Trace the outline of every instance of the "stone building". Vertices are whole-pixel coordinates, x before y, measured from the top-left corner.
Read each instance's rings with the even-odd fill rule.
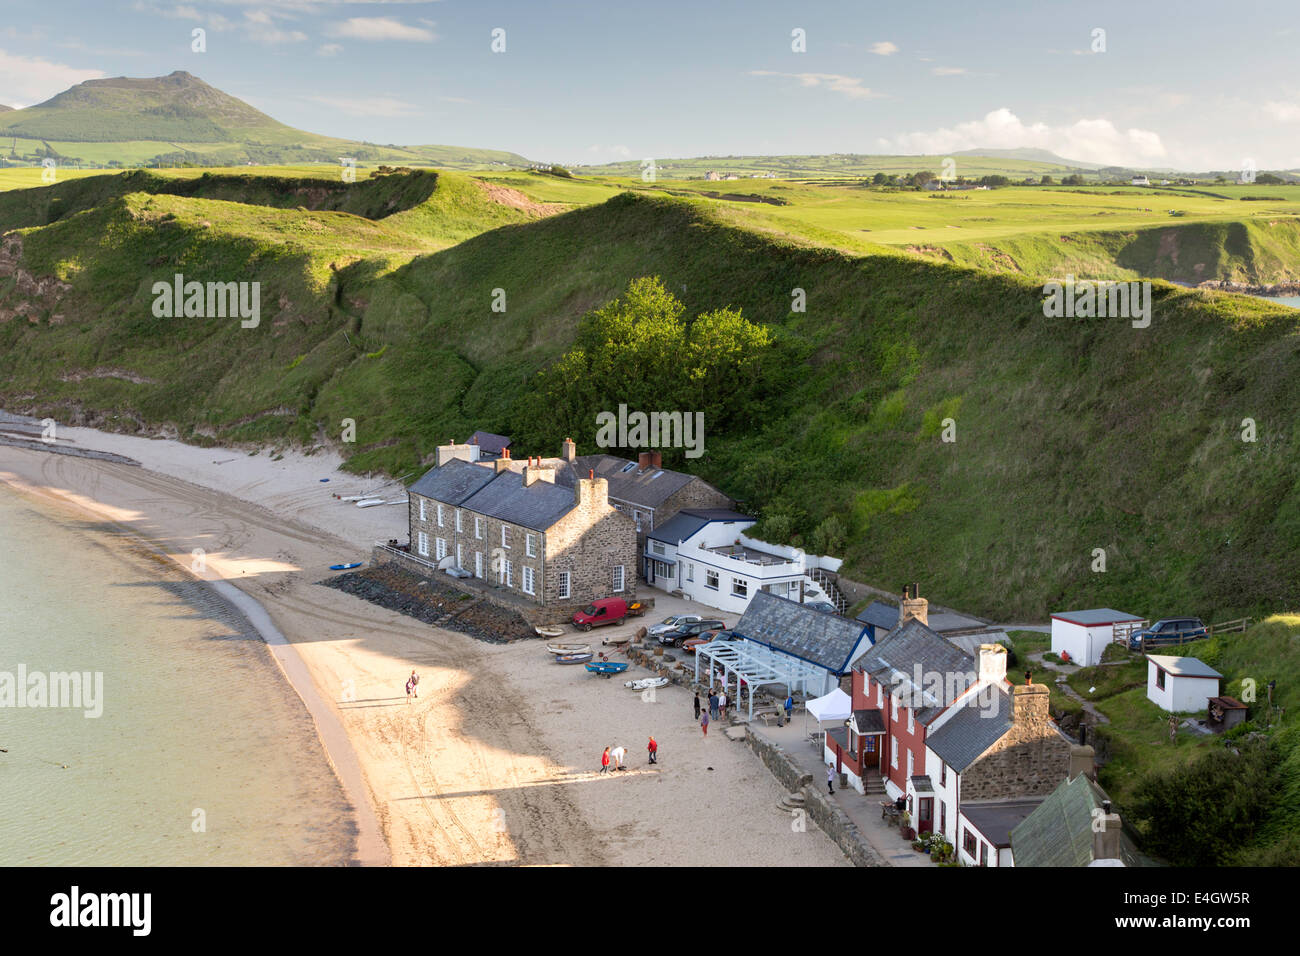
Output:
[[[589,472],[585,477],[569,473],[567,483],[559,480],[560,470],[539,458],[517,462],[506,448],[500,458],[480,462],[473,445],[447,445],[436,450],[436,465],[410,487],[410,555],[438,569],[459,568],[506,590],[517,599],[544,607],[564,608],[582,606],[597,598],[615,596],[633,599],[636,587],[636,536],[633,521],[610,504],[607,481]]]

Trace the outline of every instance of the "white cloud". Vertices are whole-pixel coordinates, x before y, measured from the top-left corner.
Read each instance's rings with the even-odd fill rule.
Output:
[[[11,99],[30,104],[41,102],[72,86],[90,79],[103,78],[106,74],[99,70],[79,69],[62,64],[52,63],[42,58],[11,54],[0,48],[0,87]]]
[[[944,76],[961,75],[967,73],[966,68],[952,67],[936,67],[932,69],[932,73],[937,76]]]
[[[876,55],[887,56],[892,55],[899,52],[899,47],[890,41],[880,41],[871,45],[868,51]]]
[[[347,115],[356,116],[374,116],[394,118],[420,114],[419,107],[405,101],[394,98],[382,97],[344,98],[324,96],[314,96],[307,99],[327,105]]]
[[[823,87],[855,99],[876,98],[883,95],[861,85],[863,79],[836,74],[814,73],[789,73],[776,71],[754,70],[749,73],[755,76],[773,76],[796,79],[802,87],[815,88]]]
[[[982,119],[932,131],[908,133],[879,141],[881,148],[898,153],[940,155],[966,149],[987,148],[1038,148],[1048,150],[1065,158],[1111,165],[1141,165],[1164,159],[1167,150],[1156,132],[1134,128],[1120,130],[1108,119],[1079,119],[1067,125],[1053,126],[1044,123],[1026,124],[1007,108],[989,112]]]
[[[343,46],[336,43],[328,43],[320,46],[316,51],[318,55],[325,57],[335,56],[343,50]]]
[[[436,35],[432,30],[408,25],[389,17],[354,17],[337,24],[329,31],[331,35],[366,40],[392,40],[422,42],[431,42],[436,39]]]
[[[1281,101],[1269,101],[1263,104],[1264,112],[1272,119],[1279,122],[1300,122],[1300,101],[1287,102]]]

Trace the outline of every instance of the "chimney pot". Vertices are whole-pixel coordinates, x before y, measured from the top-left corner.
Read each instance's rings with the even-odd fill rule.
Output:
[[[659,470],[662,466],[662,455],[660,451],[655,451],[651,453],[651,467]]]

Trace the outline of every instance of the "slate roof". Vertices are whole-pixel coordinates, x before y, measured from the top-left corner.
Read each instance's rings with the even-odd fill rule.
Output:
[[[865,710],[855,710],[851,713],[855,731],[859,734],[866,734],[883,733],[885,729],[882,712],[873,708]]]
[[[1072,780],[1064,782],[1021,822],[1011,830],[1010,837],[1015,867],[1069,866],[1086,866],[1093,861],[1092,840],[1093,809],[1099,809],[1108,797],[1100,787],[1084,774],[1079,774]],[[1126,866],[1151,865],[1151,861],[1140,853],[1127,833],[1120,832],[1121,859]]]
[[[571,468],[577,476],[586,477],[589,471],[594,471],[596,476],[608,480],[609,497],[651,509],[657,507],[696,478],[692,475],[661,468],[640,469],[635,462],[609,455],[599,454],[577,457]]]
[[[915,719],[926,725],[976,680],[974,659],[913,617],[879,640],[864,654],[855,667],[869,674],[877,681],[906,700],[911,699],[919,705],[913,708]],[[942,688],[928,687],[927,675],[938,675]],[[919,665],[923,683],[917,688],[913,682]],[[941,692],[937,697],[932,692],[935,688]]]
[[[997,848],[1008,848],[1011,844],[1011,831],[1043,803],[1044,798],[990,802],[962,802],[961,813],[973,827]]]
[[[508,436],[504,436],[484,431],[477,430],[468,438],[467,444],[477,444],[481,451],[496,456],[500,456],[503,450],[511,445],[511,440]]]
[[[926,738],[926,745],[946,764],[959,773],[963,772],[1002,737],[1013,726],[1011,694],[999,687],[994,692],[994,708],[988,708],[989,701],[982,690],[973,694],[970,699],[958,706],[955,713],[941,726]]]
[[[865,633],[864,625],[760,590],[756,592],[733,632],[741,637],[820,666],[835,674],[845,674],[851,663],[851,655]]]
[[[1084,626],[1095,626],[1108,624],[1144,620],[1139,616],[1109,608],[1060,612],[1052,614],[1052,618]]]
[[[1222,678],[1222,674],[1202,661],[1196,658],[1164,655],[1147,655],[1147,659],[1155,663],[1159,667],[1169,673],[1176,676],[1203,678]]]
[[[493,478],[465,501],[463,506],[481,514],[538,531],[545,531],[576,506],[574,491],[546,481],[537,481],[525,488],[522,474],[506,470]]]
[[[856,620],[864,624],[868,624],[886,631],[892,630],[898,623],[899,617],[899,609],[883,602],[877,600],[872,602],[857,615]]]
[[[666,522],[658,526],[647,534],[648,538],[675,545],[688,539],[712,521],[741,521],[753,523],[755,519],[735,512],[723,509],[684,509]]]
[[[441,466],[433,468],[410,486],[410,492],[450,505],[457,506],[492,480],[494,473],[491,469],[459,459],[452,459]]]

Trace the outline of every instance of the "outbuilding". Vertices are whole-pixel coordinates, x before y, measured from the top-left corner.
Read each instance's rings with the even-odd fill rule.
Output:
[[[1115,639],[1116,625],[1128,625],[1125,631],[1143,622],[1144,618],[1110,608],[1095,609],[1061,612],[1052,615],[1051,632],[1051,651],[1058,655],[1068,654],[1069,661],[1084,666],[1092,666],[1100,663],[1103,651]]]
[[[1209,700],[1218,696],[1222,674],[1197,658],[1160,655],[1147,655],[1148,667],[1147,698],[1164,710],[1173,713],[1198,712],[1206,708]]]

